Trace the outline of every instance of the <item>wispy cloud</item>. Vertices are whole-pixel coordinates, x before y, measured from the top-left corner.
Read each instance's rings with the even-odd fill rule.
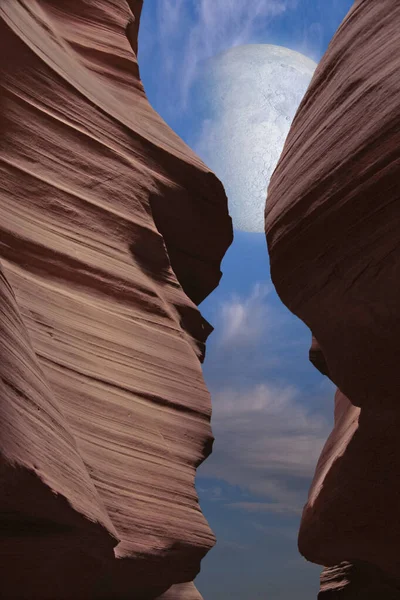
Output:
[[[249,490],[257,499],[257,503],[252,499],[233,503],[231,508],[240,508],[251,512],[264,511],[277,513],[298,514],[304,504],[308,487],[319,455],[330,428],[326,419],[321,415],[310,412],[302,402],[299,391],[292,386],[276,386],[263,383],[246,390],[225,389],[213,394],[213,428],[216,439],[214,453],[202,467],[200,474],[204,476],[222,480],[228,483]]]
[[[215,327],[206,362],[206,379],[210,386],[213,406],[212,425],[215,437],[214,451],[201,468],[200,475],[225,482],[231,486],[238,486],[250,495],[235,497],[223,493],[218,500],[234,509],[240,509],[247,512],[298,515],[303,506],[319,454],[331,428],[330,416],[332,403],[332,390],[317,373],[315,387],[304,392],[304,377],[296,378],[292,370],[299,366],[299,354],[306,369],[313,370],[308,361],[309,333],[303,328],[299,339],[294,320],[278,301],[271,284],[258,281],[246,293],[228,295],[215,305],[214,313],[210,317]],[[290,379],[296,381],[295,385],[289,384]]]
[[[251,344],[256,344],[264,336],[266,331],[271,327],[272,321],[272,312],[266,301],[268,296],[272,290],[272,285],[256,283],[251,292],[247,297],[243,297],[235,295],[221,303],[219,307],[219,314],[217,315],[218,327],[218,342],[220,346],[228,346],[234,342],[235,347]]]
[[[272,284],[258,281],[254,284],[250,290],[244,293],[231,293],[215,303],[212,313],[208,317],[216,328],[208,344],[205,369],[208,383],[215,389],[217,383],[217,390],[226,380],[244,383],[247,387],[249,382],[260,381],[260,375],[264,377],[277,369],[283,369],[290,359],[290,353],[295,342],[292,338],[288,339],[288,320],[291,321],[291,317],[280,305],[276,298]]]
[[[236,551],[246,551],[250,550],[248,545],[238,543],[233,541],[221,539],[217,539],[217,546],[224,549]]]
[[[226,505],[232,509],[239,509],[244,510],[249,512],[260,513],[265,512],[279,514],[293,513],[294,514],[301,514],[301,507],[297,506],[286,505],[281,503],[252,502],[251,502],[237,502]]]
[[[247,0],[165,0],[157,2],[157,32],[152,32],[160,47],[159,55],[163,61],[163,67],[165,74],[174,71],[174,82],[179,82],[179,88],[175,88],[174,98],[176,110],[186,110],[190,91],[196,76],[198,65],[204,60],[234,46],[258,41],[261,34],[265,34],[265,31],[271,20],[297,4],[297,0],[252,0],[250,4]],[[172,90],[163,89],[163,93],[171,94]]]
[[[266,534],[270,537],[276,537],[285,538],[290,540],[295,541],[297,537],[297,528],[290,526],[284,526],[280,524],[268,525],[264,525],[255,521],[251,523],[251,524],[254,529],[261,532],[261,533]]]

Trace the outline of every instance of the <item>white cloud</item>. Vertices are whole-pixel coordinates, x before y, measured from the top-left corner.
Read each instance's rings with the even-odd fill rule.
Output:
[[[224,372],[227,377],[240,376],[243,381],[250,377],[253,381],[256,372],[265,374],[265,370],[281,368],[287,359],[287,350],[296,342],[284,338],[284,332],[287,338],[287,327],[292,318],[288,312],[276,303],[276,297],[272,284],[256,282],[247,295],[232,294],[227,298],[217,304],[216,308],[210,318],[215,328],[213,335],[212,342],[208,347],[207,371],[215,369],[218,376]]]
[[[158,3],[158,25],[164,37],[168,38],[171,34],[175,34],[180,24],[180,22],[184,14],[185,0],[161,0],[163,1]]]
[[[246,295],[233,295],[218,304],[211,318],[215,331],[209,356],[206,363],[213,404],[212,425],[215,438],[214,451],[201,468],[198,475],[223,481],[250,493],[250,497],[243,494],[230,503],[230,494],[224,493],[218,500],[231,507],[251,512],[298,515],[302,509],[318,458],[331,428],[330,410],[332,391],[323,378],[306,398],[300,391],[302,383],[298,381],[297,386],[287,384],[294,360],[298,362],[297,339],[293,329],[293,319],[277,302],[272,286],[258,282]],[[307,336],[299,348],[306,367],[313,369],[308,363],[309,333],[305,332]]]
[[[274,386],[266,384],[259,384],[250,389],[244,390],[225,389],[213,395],[213,413],[212,422],[215,439],[214,454],[201,467],[200,475],[222,480],[231,485],[240,486],[256,496],[258,501],[235,502],[232,506],[250,511],[262,511],[298,514],[306,499],[306,495],[317,460],[330,429],[329,423],[322,415],[310,413],[301,401],[299,391],[292,386]]]
[[[248,297],[242,297],[235,295],[220,304],[219,310],[216,318],[217,322],[216,326],[218,338],[218,342],[220,346],[228,346],[232,344],[236,347],[256,343],[264,336],[266,331],[272,324],[272,311],[265,300],[272,290],[272,286],[256,283]]]
[[[198,66],[200,62],[216,54],[234,46],[257,41],[272,19],[297,4],[297,0],[254,0],[250,1],[246,0],[160,0],[157,4],[157,17],[158,29],[156,34],[158,38],[164,63],[163,68],[167,73],[174,72],[174,81],[179,83],[179,89],[175,90],[176,110],[186,109],[190,90],[195,79]]]

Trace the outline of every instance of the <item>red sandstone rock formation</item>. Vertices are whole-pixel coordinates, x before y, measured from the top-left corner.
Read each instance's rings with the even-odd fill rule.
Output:
[[[198,572],[200,560],[215,541],[200,509],[194,485],[195,469],[211,451],[210,401],[199,364],[210,329],[195,306],[219,284],[221,259],[233,235],[224,192],[218,180],[150,107],[140,81],[136,56],[141,1],[111,0],[5,0],[0,2],[0,261],[0,378],[0,573],[1,597],[10,600],[114,600],[155,598],[172,584],[192,580]]]
[[[173,585],[164,595],[160,596],[159,600],[202,600],[202,597],[196,588],[193,583],[182,583],[184,584]]]
[[[354,5],[335,36],[318,68],[294,121],[279,163],[270,184],[266,210],[266,229],[271,261],[271,275],[281,300],[309,326],[314,335],[310,358],[317,368],[329,376],[337,386],[334,429],[321,455],[303,516],[299,538],[299,549],[309,560],[332,568],[324,572],[320,598],[336,597],[334,579],[343,581],[340,598],[359,598],[361,591],[372,590],[365,598],[400,598],[400,521],[399,517],[400,485],[400,451],[397,439],[400,428],[400,416],[398,392],[400,346],[400,263],[399,240],[400,216],[400,6],[397,0],[358,0]],[[342,562],[353,564],[342,578]],[[369,585],[360,574],[370,572]]]

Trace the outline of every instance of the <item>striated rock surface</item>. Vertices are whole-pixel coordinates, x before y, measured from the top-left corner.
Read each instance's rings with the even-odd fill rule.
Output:
[[[193,583],[184,583],[182,584],[174,585],[166,592],[161,596],[160,596],[159,600],[202,600],[202,596],[198,591]]]
[[[318,68],[296,116],[269,188],[266,210],[266,231],[270,254],[272,279],[283,302],[310,327],[314,336],[309,359],[338,386],[335,402],[335,425],[322,453],[304,512],[299,537],[300,551],[311,561],[334,568],[344,562],[353,564],[353,572],[379,573],[371,584],[376,597],[386,598],[388,585],[400,599],[400,518],[400,484],[398,478],[400,466],[400,449],[397,439],[400,428],[400,408],[398,390],[398,358],[400,354],[400,257],[399,242],[400,214],[400,4],[395,0],[358,0],[337,32]],[[357,576],[343,598],[359,598],[366,578]],[[331,592],[323,582],[321,598]]]
[[[400,596],[400,588],[399,583],[389,578],[370,564],[362,563],[351,564],[345,562],[333,567],[329,567],[324,569],[321,575],[321,585],[317,600],[350,600],[354,599],[371,600],[376,600],[377,598],[385,600],[397,600]]]
[[[205,341],[212,329],[195,306],[219,284],[221,260],[233,237],[225,194],[219,181],[150,107],[141,84],[136,56],[141,0],[0,0],[0,262],[0,390],[0,567],[1,597],[10,600],[114,600],[155,598],[174,583],[187,582],[196,577],[201,559],[215,540],[200,509],[194,485],[195,469],[211,451],[210,400],[201,372]]]

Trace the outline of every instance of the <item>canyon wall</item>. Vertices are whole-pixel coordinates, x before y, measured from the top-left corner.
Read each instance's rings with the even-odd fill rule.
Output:
[[[322,575],[320,598],[400,598],[400,485],[398,475],[400,468],[400,447],[397,440],[400,429],[399,381],[400,331],[400,254],[399,245],[400,211],[400,7],[397,0],[357,0],[338,30],[319,66],[294,120],[281,157],[269,187],[266,209],[266,232],[270,255],[271,275],[279,296],[289,309],[307,324],[314,337],[309,357],[314,365],[337,385],[334,428],[322,452],[303,514],[299,537],[299,550],[309,560],[326,567]]]
[[[214,544],[214,537],[200,509],[194,484],[196,469],[211,451],[213,439],[210,424],[211,403],[201,370],[206,338],[212,329],[195,306],[217,286],[220,278],[220,262],[233,237],[223,186],[150,106],[140,80],[136,54],[141,0],[0,0],[0,343],[0,570],[1,596],[9,600],[144,600],[155,598],[177,583],[165,597],[185,600],[200,597],[191,582],[199,570],[200,560]]]

